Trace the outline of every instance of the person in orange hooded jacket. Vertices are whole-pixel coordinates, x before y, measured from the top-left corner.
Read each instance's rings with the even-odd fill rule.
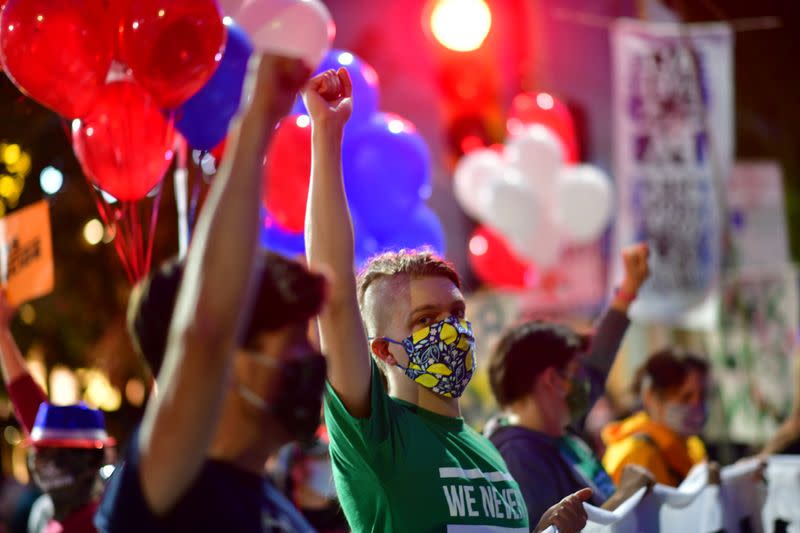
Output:
[[[643,409],[623,421],[610,424],[603,431],[603,439],[607,447],[602,463],[615,482],[619,482],[624,467],[629,464],[641,465],[652,473],[657,483],[672,486],[679,485],[694,465],[706,460],[706,450],[698,435],[706,422],[706,393],[709,368],[705,360],[695,355],[683,353],[673,349],[666,349],[652,355],[637,373],[634,386],[641,398]]]

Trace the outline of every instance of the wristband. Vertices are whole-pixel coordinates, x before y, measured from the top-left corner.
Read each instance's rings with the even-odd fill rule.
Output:
[[[623,301],[627,304],[632,303],[636,299],[637,295],[636,293],[631,293],[626,291],[620,287],[617,287],[614,292],[615,298],[619,299]]]

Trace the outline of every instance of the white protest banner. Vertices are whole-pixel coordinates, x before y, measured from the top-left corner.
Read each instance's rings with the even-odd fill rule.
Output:
[[[769,458],[765,475],[767,479],[767,498],[762,515],[765,532],[770,533],[800,533],[800,456],[778,455]]]
[[[589,505],[583,504],[587,512],[588,522],[586,527],[582,531],[586,533],[639,533],[635,510],[646,494],[646,488],[641,488],[612,512]]]
[[[759,533],[763,531],[760,517],[765,495],[763,483],[757,480],[759,465],[757,460],[722,468],[720,475],[720,485],[708,484],[708,469],[706,464],[697,466],[677,489],[660,485],[655,486],[652,493],[636,509],[639,530],[655,533],[684,533],[688,531],[699,533]]]
[[[651,244],[651,275],[631,310],[631,315],[635,320],[710,330],[716,325],[718,313],[717,287],[721,261],[720,201],[722,184],[730,172],[733,156],[733,39],[730,27],[722,23],[689,25],[619,20],[612,29],[612,56],[614,65],[615,181],[619,196],[615,232],[616,249],[643,239]],[[612,277],[615,282],[621,278],[621,266],[617,260]]]
[[[793,393],[791,366],[798,321],[799,299],[796,270],[789,264],[781,266],[740,269],[732,272],[724,278],[722,298],[724,310],[718,330],[711,338],[711,355],[713,366],[713,377],[719,396],[720,407],[707,425],[707,435],[760,447],[769,439],[791,408]]]
[[[760,460],[748,460],[721,469],[720,502],[722,511],[720,515],[722,520],[719,528],[711,531],[724,531],[728,533],[763,533],[764,529],[761,518],[766,498],[766,485],[759,479],[762,468]]]
[[[684,482],[677,488],[657,484],[647,493],[642,488],[612,512],[583,503],[588,519],[582,533],[799,533],[800,527],[800,456],[774,456],[769,458],[766,471],[767,485],[760,478],[763,466],[758,458],[741,462],[721,469],[719,484],[709,484],[709,470],[706,464],[699,465],[691,471]],[[558,533],[558,529],[551,526],[544,533]]]
[[[582,531],[584,533],[638,533],[635,510],[646,494],[646,488],[641,488],[618,507],[612,511],[610,511],[584,503],[583,505],[587,514],[588,520],[587,524]],[[558,529],[554,526],[544,529],[544,533],[558,533]]]
[[[716,487],[709,491],[708,472],[704,464],[692,470],[685,481],[677,488],[657,484],[636,508],[637,526],[639,530],[655,533],[667,533],[673,531],[692,531],[710,533],[714,530],[705,530],[702,523],[698,519],[697,510],[705,507],[707,501],[715,499],[713,492]]]
[[[737,269],[772,268],[781,268],[791,263],[785,206],[782,169],[776,161],[739,161],[735,165],[726,186],[730,233],[729,268]]]

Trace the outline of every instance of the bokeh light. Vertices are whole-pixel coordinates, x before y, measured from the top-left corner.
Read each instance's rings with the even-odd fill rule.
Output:
[[[431,30],[436,40],[448,49],[461,52],[467,52],[477,50],[483,43],[491,29],[492,19],[491,11],[485,0],[437,0],[431,12],[430,21]]]
[[[40,174],[40,186],[45,193],[51,195],[55,194],[63,187],[64,178],[61,171],[51,166],[49,166],[44,168]]]
[[[92,219],[86,223],[83,229],[83,235],[84,239],[89,245],[94,246],[98,244],[102,241],[104,234],[104,227],[101,221],[97,219]]]

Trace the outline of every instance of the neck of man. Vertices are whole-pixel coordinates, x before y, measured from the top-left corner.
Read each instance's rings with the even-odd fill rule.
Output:
[[[448,398],[435,393],[429,389],[423,387],[414,382],[403,374],[391,375],[388,377],[389,387],[389,395],[393,397],[415,405],[419,407],[440,415],[455,418],[462,416],[458,398]]]
[[[283,434],[283,430],[273,431],[266,425],[257,424],[252,421],[258,414],[248,412],[243,408],[235,394],[229,394],[224,404],[218,427],[208,452],[208,458],[231,464],[242,470],[258,475],[264,475],[266,460],[284,444],[276,434]]]
[[[526,397],[515,402],[510,405],[507,410],[509,414],[509,423],[520,426],[556,438],[560,437],[564,435],[564,428],[559,422],[558,418],[555,414],[552,409],[547,409],[542,405],[533,397]]]

